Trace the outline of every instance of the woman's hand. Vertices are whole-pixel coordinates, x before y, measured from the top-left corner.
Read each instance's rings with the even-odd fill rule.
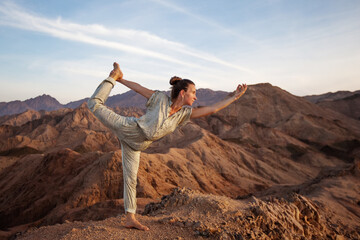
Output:
[[[228,97],[225,99],[209,106],[206,106],[192,109],[192,113],[190,117],[191,118],[197,118],[209,115],[215,113],[231,104],[239,98],[245,93],[247,89],[247,85],[245,84],[241,84],[243,85],[238,85],[237,89],[232,93],[230,97]]]
[[[239,99],[246,91],[247,89],[247,85],[245,84],[239,84],[237,88],[234,93],[235,100]]]

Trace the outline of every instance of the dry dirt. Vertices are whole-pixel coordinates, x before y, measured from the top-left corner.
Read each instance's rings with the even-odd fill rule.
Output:
[[[293,193],[285,198],[268,197],[263,200],[253,197],[241,200],[235,200],[227,197],[201,193],[188,189],[181,189],[177,188],[169,195],[164,196],[160,202],[147,204],[142,215],[138,215],[138,219],[151,229],[147,232],[123,228],[124,215],[113,217],[100,221],[76,222],[68,222],[51,226],[29,229],[26,233],[16,236],[18,240],[65,239],[188,239],[202,239],[206,238],[213,239],[360,239],[359,228],[352,228],[340,223],[335,224],[330,222],[327,216],[328,212],[323,216],[325,209],[309,199],[301,195]]]

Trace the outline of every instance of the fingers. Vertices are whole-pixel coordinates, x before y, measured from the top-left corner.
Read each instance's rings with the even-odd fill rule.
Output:
[[[247,89],[247,85],[245,84],[239,84],[237,87],[237,91],[246,91]]]
[[[119,64],[116,62],[114,62],[113,65],[114,68],[119,68]]]
[[[246,91],[247,89],[247,85],[246,84],[242,84],[243,91]]]
[[[236,92],[235,90],[236,94],[235,92],[236,99],[240,98],[246,91],[247,89],[247,85],[245,84],[239,84],[237,87]]]

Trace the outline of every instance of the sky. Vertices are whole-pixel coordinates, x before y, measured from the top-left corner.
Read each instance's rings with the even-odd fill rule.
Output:
[[[360,90],[360,0],[354,0],[188,0],[7,0],[1,0],[0,8],[0,102],[29,99],[44,94],[50,95],[63,104],[91,96],[100,82],[108,76],[114,61],[119,63],[125,79],[134,81],[152,90],[169,90],[169,78],[175,75],[195,82],[197,88],[210,88],[214,90],[233,91],[238,84],[245,83],[249,85],[268,82],[298,96],[317,94],[342,90],[353,91]],[[112,91],[111,96],[130,90],[118,83]]]

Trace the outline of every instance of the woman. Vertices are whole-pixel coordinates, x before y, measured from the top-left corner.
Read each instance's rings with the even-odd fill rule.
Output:
[[[110,72],[109,77],[102,82],[88,101],[88,105],[90,109],[99,120],[116,134],[121,143],[124,185],[124,203],[126,215],[125,227],[130,228],[134,228],[146,231],[150,229],[138,222],[135,217],[136,207],[136,193],[137,175],[140,157],[140,152],[144,150],[154,141],[174,131],[178,125],[183,125],[188,122],[191,118],[196,118],[208,115],[216,112],[224,108],[242,96],[245,92],[247,88],[246,84],[238,85],[234,95],[213,105],[199,108],[192,108],[190,107],[196,99],[196,90],[195,85],[191,80],[175,77],[171,78],[170,83],[172,85],[171,98],[159,91],[154,91],[146,88],[134,82],[123,79],[123,74],[120,69],[118,63],[113,64],[114,69]],[[146,114],[139,118],[121,116],[108,109],[104,104],[108,97],[111,90],[115,85],[116,81],[121,83],[131,89],[142,95],[148,99],[146,104],[147,110]]]

